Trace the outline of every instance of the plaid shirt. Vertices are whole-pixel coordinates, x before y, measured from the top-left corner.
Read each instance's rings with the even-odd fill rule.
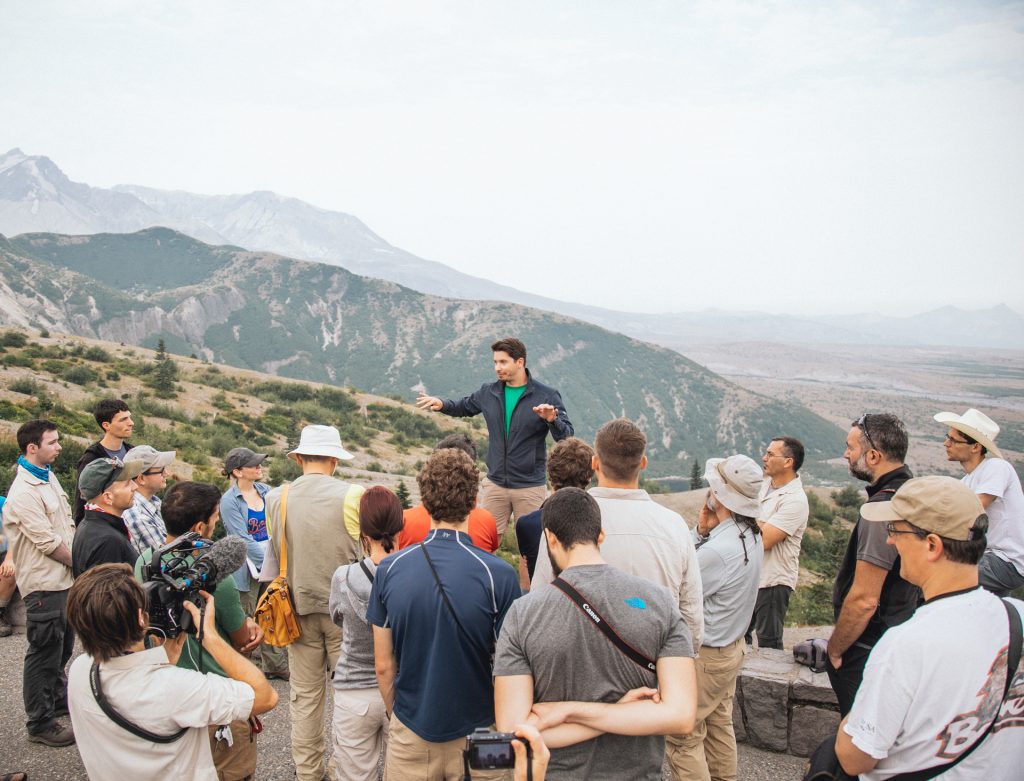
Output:
[[[161,502],[160,498],[155,496],[151,499],[147,499],[140,493],[136,493],[134,497],[134,505],[123,512],[122,518],[129,530],[132,544],[140,554],[149,547],[158,548],[164,545],[166,540],[166,529],[160,512]]]

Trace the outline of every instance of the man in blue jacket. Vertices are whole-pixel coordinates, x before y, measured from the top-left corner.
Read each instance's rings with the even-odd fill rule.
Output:
[[[545,497],[546,438],[549,431],[556,442],[573,435],[574,431],[558,391],[534,380],[526,365],[526,346],[516,338],[503,338],[491,345],[497,382],[483,384],[476,392],[457,401],[422,395],[416,401],[420,408],[458,417],[467,417],[483,413],[488,429],[489,441],[486,459],[488,473],[482,488],[482,506],[495,516],[499,538],[503,534],[510,516],[520,517],[539,508]]]

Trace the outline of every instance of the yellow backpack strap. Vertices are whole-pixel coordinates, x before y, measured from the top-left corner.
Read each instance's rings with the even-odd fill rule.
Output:
[[[359,509],[361,497],[365,492],[365,487],[357,485],[350,485],[344,501],[344,523],[346,530],[357,543],[361,538],[360,527]]]
[[[290,484],[286,484],[282,489],[281,502],[281,523],[282,527],[281,546],[281,576],[287,579],[287,561],[286,528],[287,496]]]

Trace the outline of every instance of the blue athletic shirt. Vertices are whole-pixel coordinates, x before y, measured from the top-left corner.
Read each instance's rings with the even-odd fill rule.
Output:
[[[382,559],[373,582],[366,618],[373,625],[391,629],[398,672],[395,684],[394,714],[421,739],[432,742],[443,742],[463,737],[479,727],[490,727],[494,721],[491,655],[505,615],[514,600],[521,596],[517,574],[507,562],[474,546],[468,534],[447,529],[432,529],[423,542],[466,635],[460,630],[438,590],[437,583],[419,545],[411,546]]]

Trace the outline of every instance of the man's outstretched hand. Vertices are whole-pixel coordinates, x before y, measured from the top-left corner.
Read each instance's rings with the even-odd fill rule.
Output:
[[[421,409],[433,411],[440,411],[443,405],[443,403],[441,399],[437,397],[421,395],[416,400],[416,406]]]
[[[557,410],[552,404],[542,404],[532,408],[533,411],[546,422],[551,423],[555,421],[557,417]]]

